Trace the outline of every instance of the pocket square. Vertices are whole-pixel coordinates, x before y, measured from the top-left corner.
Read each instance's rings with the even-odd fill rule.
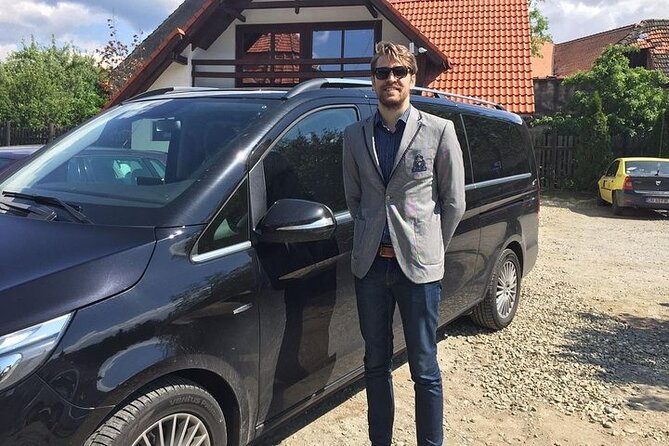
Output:
[[[422,155],[418,154],[417,154],[414,159],[412,168],[411,172],[414,173],[419,172],[423,172],[427,170],[427,167],[424,159]]]

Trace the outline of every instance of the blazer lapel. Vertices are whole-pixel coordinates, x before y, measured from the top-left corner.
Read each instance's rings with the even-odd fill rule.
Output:
[[[363,123],[362,130],[365,143],[367,149],[370,157],[377,171],[383,180],[383,177],[375,147],[374,138],[373,139],[374,131],[374,121],[373,116],[367,118]]]
[[[393,168],[391,172],[391,178],[399,163],[415,138],[418,131],[422,125],[420,112],[412,107],[407,121],[399,148],[394,160]]]

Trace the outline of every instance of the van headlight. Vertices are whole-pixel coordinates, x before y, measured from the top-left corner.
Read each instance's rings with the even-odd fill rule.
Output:
[[[72,313],[20,330],[0,337],[0,391],[11,386],[37,369],[51,354],[71,318]]]

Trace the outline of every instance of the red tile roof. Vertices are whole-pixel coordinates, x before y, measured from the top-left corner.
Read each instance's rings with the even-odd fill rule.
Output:
[[[534,99],[531,60],[529,14],[526,0],[388,0],[392,5],[448,56],[453,65],[452,69],[443,73],[432,83],[431,87],[469,96],[474,96],[502,104],[509,110],[517,113],[530,114],[534,112]]]
[[[669,77],[669,20],[644,20],[638,23],[595,34],[555,45],[554,56],[554,75],[561,77],[569,76],[580,70],[590,70],[596,60],[603,52],[607,46],[617,44],[637,47],[648,50],[650,54],[650,68],[659,70]]]
[[[591,69],[595,60],[600,56],[606,47],[617,43],[626,36],[633,30],[634,25],[630,25],[624,27],[599,33],[570,41],[558,44],[554,47],[554,75],[560,77],[566,77],[578,71],[586,71]]]
[[[669,20],[665,19],[663,20],[645,20],[636,25],[633,31],[619,43],[626,45],[637,46],[642,49],[646,49],[649,51],[651,58],[650,68],[659,70],[669,77]]]

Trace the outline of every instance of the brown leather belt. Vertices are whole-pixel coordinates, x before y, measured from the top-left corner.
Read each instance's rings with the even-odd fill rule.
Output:
[[[391,245],[381,245],[379,249],[379,256],[383,258],[394,258],[396,257],[394,249]]]

